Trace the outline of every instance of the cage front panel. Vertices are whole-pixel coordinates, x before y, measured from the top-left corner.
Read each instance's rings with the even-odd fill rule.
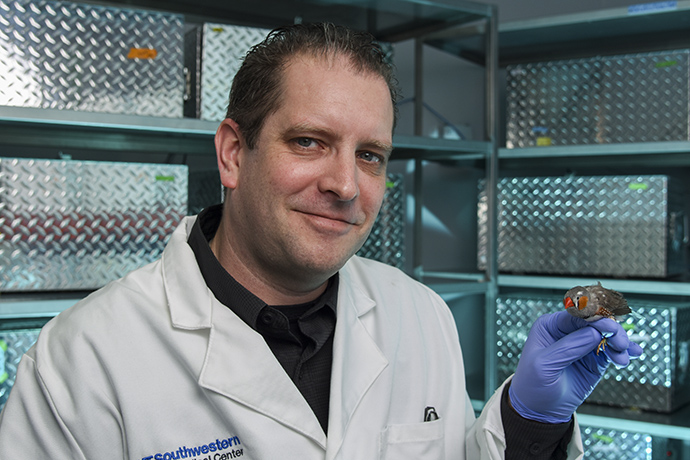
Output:
[[[571,176],[502,178],[498,184],[498,265],[501,272],[576,275],[598,275],[624,277],[667,277],[684,271],[687,251],[683,227],[682,192],[667,175],[625,176]],[[478,259],[481,269],[486,263],[486,230],[486,211],[484,182],[481,182],[478,207],[479,233]]]
[[[507,148],[543,146],[576,145],[688,140],[688,115],[689,109],[688,86],[689,75],[688,50],[667,51],[526,63],[507,67]]]
[[[183,165],[19,159],[1,158],[0,164],[0,288],[4,291],[53,290],[73,290],[98,288],[136,268],[159,258],[170,235],[187,212],[187,167]]]
[[[0,105],[74,110],[167,117],[182,117],[184,84],[183,63],[183,19],[180,15],[47,0],[0,0]]]
[[[218,121],[224,119],[227,111],[230,90],[234,76],[237,72],[245,55],[250,48],[264,39],[268,33],[267,29],[210,23],[205,23],[202,28],[202,33],[200,85],[200,118],[205,120]]]

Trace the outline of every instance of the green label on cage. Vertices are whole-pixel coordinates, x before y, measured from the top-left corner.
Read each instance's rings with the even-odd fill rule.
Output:
[[[593,438],[608,444],[613,443],[613,438],[609,436],[601,434],[595,433],[593,433],[592,436]]]
[[[156,181],[168,182],[173,182],[175,181],[175,177],[174,176],[164,175],[159,175],[155,176],[155,178]]]
[[[674,60],[670,61],[665,61],[656,63],[655,66],[657,68],[663,68],[670,67],[678,65],[678,62]]]
[[[623,328],[626,332],[635,330],[635,324],[625,323],[623,323],[622,326]]]

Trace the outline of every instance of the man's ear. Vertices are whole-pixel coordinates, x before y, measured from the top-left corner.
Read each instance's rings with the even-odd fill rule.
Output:
[[[245,143],[238,126],[234,120],[227,118],[220,123],[215,136],[215,143],[219,173],[222,185],[230,189],[236,188],[239,178],[239,169],[241,161],[241,153],[246,147]]]

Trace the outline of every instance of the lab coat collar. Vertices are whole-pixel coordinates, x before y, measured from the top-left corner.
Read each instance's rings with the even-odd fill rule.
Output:
[[[212,326],[211,308],[212,298],[201,273],[198,269],[197,261],[191,248],[187,243],[187,239],[195,221],[195,217],[186,217],[173,233],[162,255],[162,265],[164,285],[170,311],[172,324],[178,328],[190,330],[208,328]]]

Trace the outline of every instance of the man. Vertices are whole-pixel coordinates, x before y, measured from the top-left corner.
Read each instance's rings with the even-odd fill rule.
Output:
[[[205,210],[196,218],[187,218],[174,233],[161,259],[105,287],[46,324],[35,347],[23,358],[17,381],[0,420],[0,458],[98,459],[103,458],[162,459],[194,458],[317,459],[433,458],[440,459],[525,458],[575,457],[582,449],[572,415],[608,365],[608,355],[625,365],[628,357],[628,337],[613,320],[598,326],[608,337],[607,354],[593,354],[602,334],[567,315],[551,315],[537,322],[509,392],[500,389],[477,422],[465,390],[464,371],[457,333],[449,310],[435,293],[391,267],[354,256],[368,235],[382,201],[392,145],[396,93],[392,73],[370,36],[331,25],[297,25],[275,31],[248,55],[233,83],[227,119],[220,124],[215,139],[221,181],[227,189],[225,204]]]

